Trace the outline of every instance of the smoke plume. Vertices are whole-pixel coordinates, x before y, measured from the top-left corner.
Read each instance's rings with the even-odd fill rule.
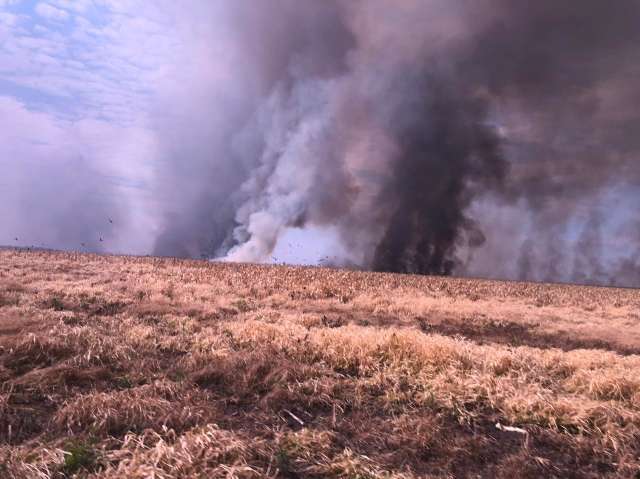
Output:
[[[534,279],[610,283],[638,284],[638,236],[630,235],[626,255],[613,255],[606,245],[620,228],[635,228],[638,218],[605,199],[611,191],[627,191],[619,197],[631,204],[640,184],[640,115],[636,107],[640,99],[640,1],[622,0],[613,4],[595,0],[569,1],[481,0],[477,1],[307,0],[274,0],[265,4],[240,0],[199,7],[202,19],[213,13],[226,28],[203,36],[225,47],[224,70],[229,81],[186,73],[174,97],[199,98],[185,119],[193,125],[189,131],[173,131],[163,124],[166,157],[159,174],[158,190],[172,189],[156,245],[156,254],[220,257],[238,261],[260,261],[268,257],[287,228],[335,227],[347,254],[343,261],[378,270],[435,274],[468,274]]]

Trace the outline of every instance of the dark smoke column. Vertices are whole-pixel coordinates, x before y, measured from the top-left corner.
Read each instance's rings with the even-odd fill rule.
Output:
[[[457,262],[455,251],[460,242],[466,239],[471,246],[477,247],[485,240],[473,221],[465,215],[465,211],[479,190],[500,186],[505,178],[507,165],[501,153],[499,139],[494,128],[487,123],[487,106],[484,99],[470,94],[461,86],[451,90],[452,79],[430,81],[422,100],[407,104],[405,114],[397,114],[401,120],[396,139],[402,151],[394,166],[392,177],[379,200],[381,204],[391,202],[394,206],[386,231],[376,249],[372,266],[376,271],[445,275],[451,274]]]

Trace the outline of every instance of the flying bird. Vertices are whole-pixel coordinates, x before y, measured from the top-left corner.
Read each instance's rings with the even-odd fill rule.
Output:
[[[103,242],[103,238],[101,236],[99,239],[100,242]]]
[[[113,220],[110,218],[108,218],[109,223],[113,224]]]

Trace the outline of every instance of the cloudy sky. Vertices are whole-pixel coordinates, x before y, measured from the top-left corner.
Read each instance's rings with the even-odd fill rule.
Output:
[[[71,239],[84,243],[87,249],[108,249],[97,243],[109,241],[109,250],[149,251],[154,224],[149,214],[149,184],[156,146],[156,137],[150,121],[154,100],[165,86],[170,72],[180,55],[180,40],[169,11],[159,3],[107,0],[53,0],[46,2],[10,0],[0,0],[0,158],[5,173],[0,180],[3,226],[0,230],[0,244],[31,244],[70,248],[83,246],[70,244]],[[108,220],[120,223],[115,229]]]

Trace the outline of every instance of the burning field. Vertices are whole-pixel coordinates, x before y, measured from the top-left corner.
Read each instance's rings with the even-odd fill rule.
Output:
[[[631,290],[364,273],[319,268],[220,264],[195,261],[4,250],[0,254],[0,476],[10,478],[43,477],[158,478],[199,477],[579,477],[638,477],[640,462],[640,291]]]

